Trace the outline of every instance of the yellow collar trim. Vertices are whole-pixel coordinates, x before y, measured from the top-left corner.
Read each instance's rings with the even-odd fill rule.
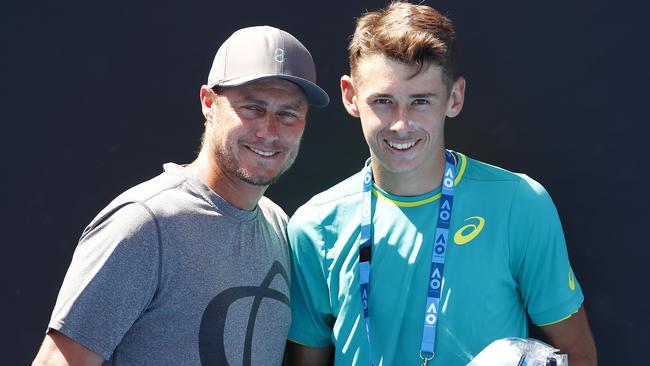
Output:
[[[421,200],[415,201],[400,201],[390,198],[378,190],[374,187],[372,187],[371,190],[373,194],[379,198],[383,199],[392,203],[399,207],[414,207],[424,205],[437,200],[441,197],[441,193],[438,193],[430,197]],[[455,178],[454,185],[458,185],[462,178],[466,169],[467,165],[467,157],[459,152],[455,152],[460,158],[460,165],[457,177]]]

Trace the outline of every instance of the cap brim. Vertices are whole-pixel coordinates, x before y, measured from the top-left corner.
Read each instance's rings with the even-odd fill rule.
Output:
[[[213,85],[208,85],[212,87],[217,85],[226,87],[231,86],[237,86],[260,80],[277,78],[286,80],[292,82],[300,87],[307,97],[309,104],[315,107],[324,107],[328,105],[330,100],[329,96],[324,90],[314,83],[308,80],[302,78],[289,75],[269,74],[257,74],[255,75],[249,75],[224,81],[218,82]]]

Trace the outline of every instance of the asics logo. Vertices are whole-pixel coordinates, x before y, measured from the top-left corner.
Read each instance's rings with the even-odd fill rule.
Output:
[[[471,222],[463,226],[455,233],[454,238],[454,242],[458,245],[463,245],[468,243],[478,236],[484,227],[485,223],[485,218],[478,216],[471,216],[463,221],[471,221]]]

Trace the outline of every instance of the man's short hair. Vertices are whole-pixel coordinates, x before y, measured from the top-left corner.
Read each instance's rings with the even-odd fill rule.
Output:
[[[386,9],[366,13],[358,19],[355,31],[348,48],[351,76],[356,74],[359,60],[366,56],[380,54],[392,59],[408,64],[418,66],[414,76],[426,65],[433,64],[440,66],[443,72],[443,79],[449,88],[455,79],[455,32],[451,20],[441,14],[437,10],[425,5],[417,5],[400,1],[392,2]]]

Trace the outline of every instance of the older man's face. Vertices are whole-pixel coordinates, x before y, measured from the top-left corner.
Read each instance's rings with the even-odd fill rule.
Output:
[[[308,107],[307,100],[302,90],[293,83],[280,79],[269,79],[253,82],[240,86],[224,88],[220,95],[213,95],[214,101],[210,109],[205,139],[208,147],[220,169],[227,175],[253,185],[266,186],[272,183],[293,164],[298,153],[300,143],[305,126]]]

